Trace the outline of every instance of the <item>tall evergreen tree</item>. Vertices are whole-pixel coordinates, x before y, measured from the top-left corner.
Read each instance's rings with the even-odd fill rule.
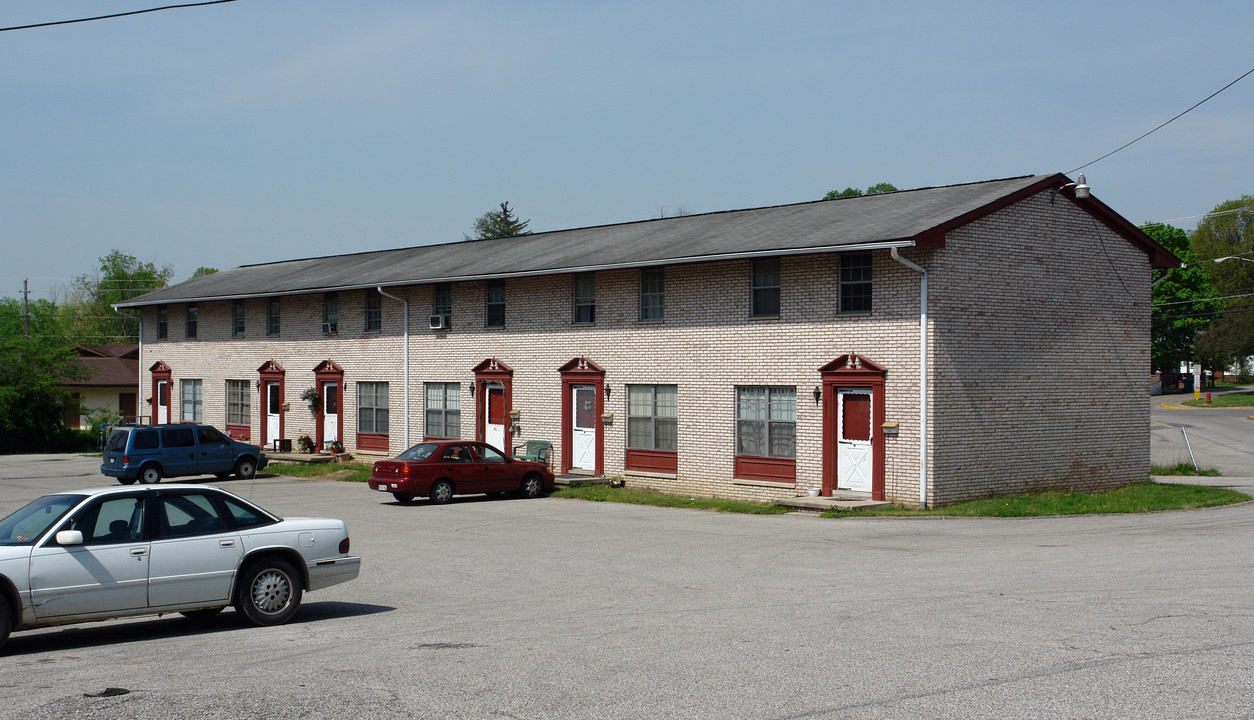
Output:
[[[531,234],[526,228],[530,221],[517,219],[507,201],[500,204],[500,209],[487,212],[475,220],[472,227],[473,235],[465,235],[464,240],[478,240],[518,236]]]

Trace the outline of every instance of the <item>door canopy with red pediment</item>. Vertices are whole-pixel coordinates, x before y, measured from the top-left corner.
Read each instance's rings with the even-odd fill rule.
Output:
[[[172,371],[171,367],[163,361],[159,360],[148,369],[151,375],[151,394],[148,400],[151,405],[150,422],[154,424],[170,421],[169,412],[171,393]],[[162,407],[165,411],[162,418]]]
[[[260,401],[259,439],[262,447],[271,446],[274,440],[283,438],[285,431],[285,414],[282,401],[285,396],[285,368],[275,360],[268,360],[256,369],[259,377],[258,386]]]
[[[259,367],[257,368],[257,372],[262,375],[275,374],[285,374],[285,369],[277,362],[273,360],[268,360]]]
[[[837,488],[841,470],[840,463],[842,440],[851,441],[844,445],[856,444],[869,434],[869,446],[864,457],[869,463],[870,489],[873,500],[883,500],[885,495],[885,444],[883,426],[885,419],[885,378],[887,371],[883,366],[855,353],[848,353],[819,368],[822,380],[823,424],[823,461],[822,494],[829,497]],[[842,438],[843,412],[851,409],[858,405],[857,412],[862,421],[869,421],[868,431],[847,432]],[[869,395],[869,409],[865,405]]]
[[[513,432],[513,418],[509,413],[513,409],[512,394],[513,368],[495,358],[487,358],[471,369],[475,377],[472,395],[475,399],[475,436],[477,440],[491,443],[495,441],[506,445]],[[488,439],[488,430],[490,424],[495,432],[502,436]],[[509,447],[501,447],[505,451],[509,452]]]
[[[561,401],[562,413],[561,472],[566,473],[577,467],[584,472],[590,471],[598,477],[604,473],[604,433],[603,419],[604,409],[605,369],[583,356],[571,360],[560,367],[562,394]],[[581,404],[576,405],[575,398],[576,393],[581,397]],[[583,403],[591,403],[591,413]]]
[[[344,370],[334,361],[327,359],[318,364],[313,370],[316,380],[316,386],[319,397],[319,402],[315,411],[316,425],[315,447],[322,448],[325,440],[343,440],[342,414],[344,386],[343,380]],[[327,397],[328,388],[333,388],[334,394],[331,398]],[[334,413],[330,412],[327,408],[334,408]],[[333,420],[327,420],[330,414]]]

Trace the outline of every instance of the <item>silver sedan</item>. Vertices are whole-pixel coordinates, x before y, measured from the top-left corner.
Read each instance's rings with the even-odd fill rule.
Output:
[[[120,617],[177,612],[192,618],[211,618],[230,604],[257,626],[288,622],[298,608],[303,593],[357,578],[361,558],[349,555],[350,543],[345,523],[336,519],[280,518],[218,487],[195,485],[165,485],[149,488],[114,487],[44,495],[0,521],[0,647],[11,631]]]

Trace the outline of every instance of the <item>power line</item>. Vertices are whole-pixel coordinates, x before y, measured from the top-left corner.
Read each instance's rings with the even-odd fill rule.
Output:
[[[155,12],[167,10],[235,2],[237,0],[206,0],[202,2],[172,5],[85,18],[74,19],[0,28],[0,32],[4,31],[28,29],[52,26],[87,22]]]
[[[1192,300],[1187,300],[1170,302],[1158,303],[1151,305],[1152,308],[1201,302],[1213,300],[1222,300],[1249,297],[1254,297],[1254,293],[1248,293],[1244,294],[1240,294],[1227,296],[1200,298]]]
[[[1133,140],[1096,159],[1067,172],[1068,175],[1088,167],[1124,149],[1173,122],[1222,92],[1254,72],[1254,67],[1242,75],[1197,103],[1163,123]]]
[[[1181,220],[1188,220],[1192,219],[1218,217],[1245,212],[1249,212],[1251,208],[1247,206],[1224,211],[1207,213],[1191,216],[1187,216],[1161,221],[1150,221],[1137,226],[1140,228],[1146,228],[1152,226],[1169,224]]]

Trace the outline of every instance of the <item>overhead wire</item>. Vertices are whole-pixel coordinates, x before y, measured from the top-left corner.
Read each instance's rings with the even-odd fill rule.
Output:
[[[172,5],[91,17],[14,26],[0,28],[0,32],[15,30],[20,30],[79,23],[136,15],[157,12],[166,10],[195,7],[233,2],[238,0],[205,0],[198,2]]]
[[[1087,163],[1067,171],[1068,175],[1088,167],[1126,148],[1178,119],[1218,95],[1249,75],[1254,73],[1254,68],[1251,69],[1226,85],[1177,115],[1131,141]]]

